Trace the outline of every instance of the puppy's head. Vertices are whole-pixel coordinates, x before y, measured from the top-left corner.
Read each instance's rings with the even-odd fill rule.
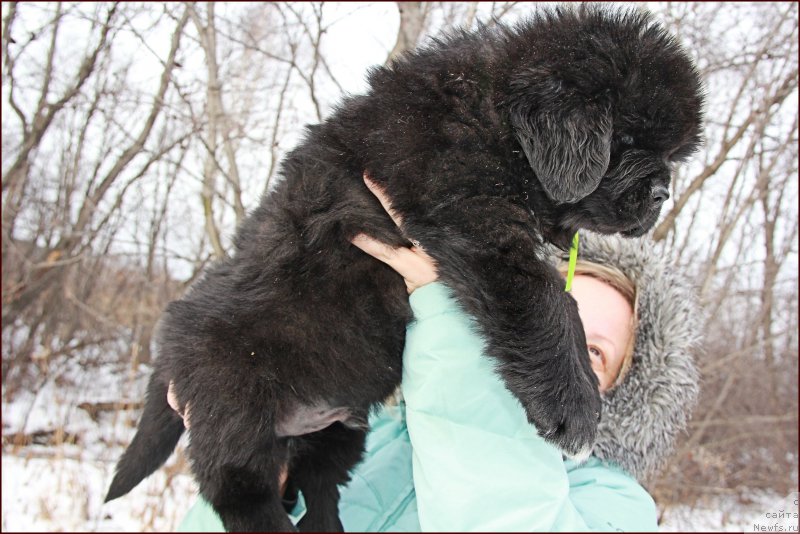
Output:
[[[544,195],[537,195],[562,215],[558,225],[633,236],[645,233],[655,222],[667,197],[672,165],[688,157],[699,146],[703,100],[700,80],[692,62],[674,38],[642,12],[618,12],[585,5],[577,9],[557,9],[519,26],[515,46],[525,49],[516,59],[507,102],[512,126]]]

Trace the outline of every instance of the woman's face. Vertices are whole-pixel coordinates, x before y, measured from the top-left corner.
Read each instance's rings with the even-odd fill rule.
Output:
[[[599,387],[601,392],[608,390],[613,384],[619,374],[624,358],[625,351],[630,340],[633,311],[629,303],[617,290],[593,277],[584,275],[574,275],[572,287],[572,294],[578,304],[579,313],[583,324],[592,367],[599,380]]]

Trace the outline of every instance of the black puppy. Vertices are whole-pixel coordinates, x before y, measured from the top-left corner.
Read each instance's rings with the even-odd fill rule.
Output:
[[[137,434],[120,462],[107,499],[122,496],[167,460],[184,428],[180,419],[166,404],[167,385],[173,379],[180,404],[191,404],[192,432],[189,453],[201,493],[217,509],[227,530],[291,530],[278,493],[279,470],[288,462],[291,480],[304,494],[309,512],[299,526],[305,530],[338,530],[338,486],[362,455],[367,411],[392,393],[400,381],[405,328],[411,317],[403,281],[394,271],[350,245],[350,238],[362,231],[398,247],[414,237],[437,262],[440,276],[480,327],[489,354],[510,391],[517,397],[541,435],[572,456],[589,453],[600,411],[597,381],[591,369],[577,308],[558,274],[542,259],[546,241],[565,247],[578,228],[638,237],[652,226],[668,193],[671,166],[691,154],[699,143],[702,101],[697,71],[675,40],[644,14],[584,7],[549,11],[517,26],[455,33],[370,73],[368,94],[346,99],[324,124],[309,127],[306,138],[282,163],[283,180],[237,230],[235,256],[212,267],[184,298],[168,305],[158,334],[159,355]],[[386,191],[404,222],[401,236],[361,180],[364,169]]]

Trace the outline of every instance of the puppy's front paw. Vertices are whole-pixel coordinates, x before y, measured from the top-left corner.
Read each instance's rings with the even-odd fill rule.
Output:
[[[558,355],[551,361],[555,370],[549,377],[537,377],[532,400],[526,404],[527,419],[535,426],[542,437],[556,446],[572,459],[582,461],[591,453],[601,412],[601,403],[597,379],[591,369],[585,343],[581,340],[580,348]]]

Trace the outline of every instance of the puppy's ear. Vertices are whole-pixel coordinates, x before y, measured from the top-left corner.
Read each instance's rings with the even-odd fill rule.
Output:
[[[534,112],[519,106],[512,107],[511,120],[523,149],[531,166],[548,196],[553,200],[560,203],[576,202],[593,192],[598,186],[609,165],[612,131],[612,121],[608,109],[599,103],[591,102],[577,102],[573,99],[566,99],[538,107]]]

